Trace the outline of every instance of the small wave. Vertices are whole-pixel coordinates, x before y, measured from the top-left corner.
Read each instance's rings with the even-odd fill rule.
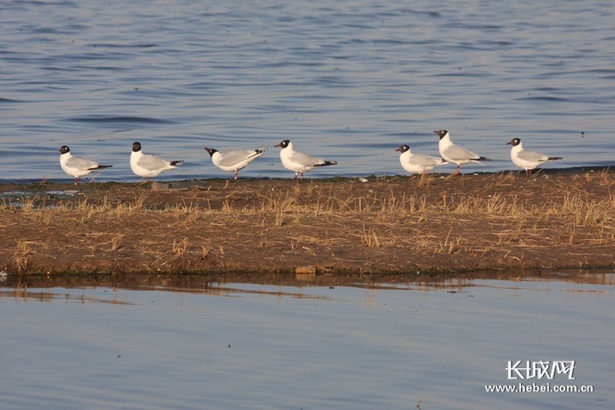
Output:
[[[129,123],[135,123],[158,124],[169,124],[173,123],[173,121],[149,117],[125,116],[87,116],[83,117],[68,118],[67,121],[81,122],[92,123],[120,123],[124,124]]]
[[[122,49],[139,48],[137,49],[146,48],[152,48],[159,47],[159,45],[155,43],[141,43],[129,44],[121,43],[123,44],[109,43],[92,43],[88,46],[95,48],[103,48],[118,49]]]
[[[549,96],[526,96],[528,97],[524,97],[516,99],[521,101],[526,100],[540,101],[557,102],[564,102],[569,101],[568,99],[559,97]]]
[[[1,98],[0,96],[0,103],[20,103],[24,101],[17,100],[6,98]]]

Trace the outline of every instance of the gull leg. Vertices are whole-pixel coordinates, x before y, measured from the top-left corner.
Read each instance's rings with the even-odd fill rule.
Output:
[[[102,172],[102,171],[101,169],[98,173],[94,173],[90,180],[90,182],[94,182],[95,178],[97,178]]]

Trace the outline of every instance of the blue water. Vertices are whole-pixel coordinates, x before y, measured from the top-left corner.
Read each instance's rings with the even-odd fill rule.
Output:
[[[0,401],[2,409],[379,409],[447,409],[612,409],[615,399],[613,384],[613,311],[615,304],[613,275],[588,276],[588,281],[544,281],[456,280],[435,284],[372,284],[366,287],[338,286],[333,287],[210,283],[199,289],[180,289],[161,286],[142,290],[88,286],[77,288],[0,288]],[[574,380],[565,375],[522,382],[594,388],[590,393],[486,393],[485,385],[517,385],[520,380],[508,380],[507,361],[552,361],[556,360],[575,361]]]
[[[98,180],[137,181],[127,164],[133,140],[142,142],[145,152],[187,162],[181,168],[162,175],[159,179],[229,177],[211,164],[203,146],[225,149],[267,147],[271,150],[239,175],[250,177],[293,177],[281,167],[275,144],[289,137],[299,150],[339,162],[338,166],[313,170],[312,177],[403,174],[394,148],[407,143],[417,152],[438,154],[435,129],[449,129],[454,140],[494,161],[467,167],[467,172],[513,170],[506,141],[521,136],[526,147],[566,158],[545,166],[549,168],[614,165],[615,59],[615,3],[610,0],[568,1],[445,1],[385,2],[369,0],[308,1],[294,2],[255,0],[250,2],[173,0],[161,2],[141,1],[52,1],[4,1],[0,9],[0,180],[67,179],[58,164],[60,145],[67,144],[75,154],[113,165]]]

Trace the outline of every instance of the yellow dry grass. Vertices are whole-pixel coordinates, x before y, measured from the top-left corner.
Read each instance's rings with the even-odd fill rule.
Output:
[[[131,188],[131,192],[103,189],[49,204],[38,195],[18,202],[0,204],[0,225],[5,239],[0,247],[0,267],[20,271],[48,269],[129,269],[131,261],[139,269],[149,272],[162,270],[193,271],[216,269],[279,269],[311,263],[348,269],[362,268],[390,270],[422,267],[432,269],[463,262],[463,266],[480,265],[477,261],[505,266],[529,262],[555,264],[559,260],[589,264],[592,260],[591,248],[596,249],[602,261],[614,244],[615,197],[611,191],[615,181],[609,172],[562,177],[544,176],[530,179],[513,174],[500,174],[452,179],[434,177],[376,179],[365,185],[354,181],[291,183],[287,182],[247,181],[242,184],[211,185],[208,189],[155,193],[143,188]]]

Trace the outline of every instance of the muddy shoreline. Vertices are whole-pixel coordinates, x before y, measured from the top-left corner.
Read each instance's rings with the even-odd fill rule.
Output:
[[[174,276],[198,275],[218,279],[228,276],[294,278],[298,275],[310,278],[397,278],[446,277],[481,273],[522,275],[568,269],[615,269],[615,173],[608,169],[542,171],[530,177],[514,172],[487,174],[448,175],[372,177],[365,182],[352,178],[290,180],[246,179],[231,181],[221,179],[151,183],[58,183],[0,184],[0,270],[11,277],[40,276],[44,277],[101,275],[109,279],[128,274]]]

